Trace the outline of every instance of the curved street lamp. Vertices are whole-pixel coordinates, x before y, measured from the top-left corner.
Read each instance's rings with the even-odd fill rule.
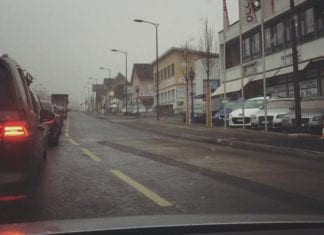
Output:
[[[128,113],[128,101],[127,86],[127,69],[128,65],[127,64],[127,60],[128,52],[126,51],[119,50],[115,49],[111,49],[112,52],[117,52],[121,53],[125,55],[126,62],[126,66],[125,75],[126,76],[125,83],[125,104],[124,107],[125,105],[126,116]]]
[[[156,88],[157,94],[156,98],[157,114],[156,119],[159,120],[160,113],[159,110],[160,109],[159,104],[159,70],[158,50],[158,28],[159,24],[157,23],[152,22],[143,20],[141,19],[134,19],[134,22],[141,23],[145,23],[150,24],[155,26],[156,36]]]
[[[111,78],[111,69],[105,67],[101,67],[98,69],[105,70],[109,71],[109,78]]]

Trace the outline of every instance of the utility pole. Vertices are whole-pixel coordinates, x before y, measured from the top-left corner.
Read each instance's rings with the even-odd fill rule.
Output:
[[[295,5],[294,0],[290,0],[290,24],[291,32],[292,52],[293,68],[294,84],[294,88],[295,108],[295,113],[296,129],[300,131],[302,123],[301,114],[301,106],[300,89],[298,63],[298,52],[297,48],[296,27],[296,22],[294,17],[295,13]]]
[[[192,66],[189,73],[189,76],[191,84],[191,123],[194,123],[194,117],[195,119],[194,110],[194,88],[193,83],[195,75],[195,71],[194,73]]]

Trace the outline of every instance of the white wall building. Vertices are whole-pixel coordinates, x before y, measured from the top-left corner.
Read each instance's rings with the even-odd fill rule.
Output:
[[[296,20],[296,34],[298,46],[298,54],[299,64],[301,97],[323,95],[324,89],[324,6],[323,1],[311,0],[295,0]],[[274,96],[289,97],[294,97],[292,58],[290,27],[290,0],[279,0],[275,2],[275,13],[272,17],[265,19],[264,27],[267,94]],[[263,78],[261,28],[260,23],[246,27],[242,27],[242,42],[243,68],[242,70],[245,98],[263,95]],[[224,31],[219,32],[220,50],[220,55],[223,68],[226,63],[226,90],[230,98],[235,99],[240,97],[241,87],[240,51],[239,34],[239,22],[234,22],[226,32],[226,61],[224,59]],[[216,96],[222,96],[224,92],[224,69],[223,69],[222,78],[222,84],[213,95]],[[260,9],[256,13],[259,22],[261,22]]]

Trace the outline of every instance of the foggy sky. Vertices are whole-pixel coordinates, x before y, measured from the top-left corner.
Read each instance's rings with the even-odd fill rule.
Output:
[[[173,46],[180,47],[188,40],[193,47],[198,47],[203,22],[207,17],[217,37],[217,32],[222,29],[222,0],[216,0],[0,0],[0,52],[7,53],[36,78],[35,83],[41,84],[54,93],[69,93],[73,103],[79,103],[81,99],[81,93],[89,77],[95,77],[102,83],[104,77],[108,77],[108,71],[98,69],[102,66],[110,68],[114,77],[118,72],[125,74],[125,58],[122,54],[111,52],[112,48],[128,51],[128,80],[130,80],[133,63],[151,63],[155,57],[155,35],[154,26],[148,24],[132,22],[137,18],[159,23],[159,53],[161,54]],[[237,0],[228,0],[229,13],[231,22],[237,19],[238,12],[237,5]]]

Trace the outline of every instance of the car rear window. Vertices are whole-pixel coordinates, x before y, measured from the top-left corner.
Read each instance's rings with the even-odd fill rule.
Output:
[[[14,103],[14,97],[13,95],[11,81],[9,72],[4,66],[0,65],[0,110],[4,110],[15,108],[13,107]]]
[[[41,104],[43,109],[48,111],[53,112],[53,105],[52,107],[51,103],[45,101],[41,101]]]

